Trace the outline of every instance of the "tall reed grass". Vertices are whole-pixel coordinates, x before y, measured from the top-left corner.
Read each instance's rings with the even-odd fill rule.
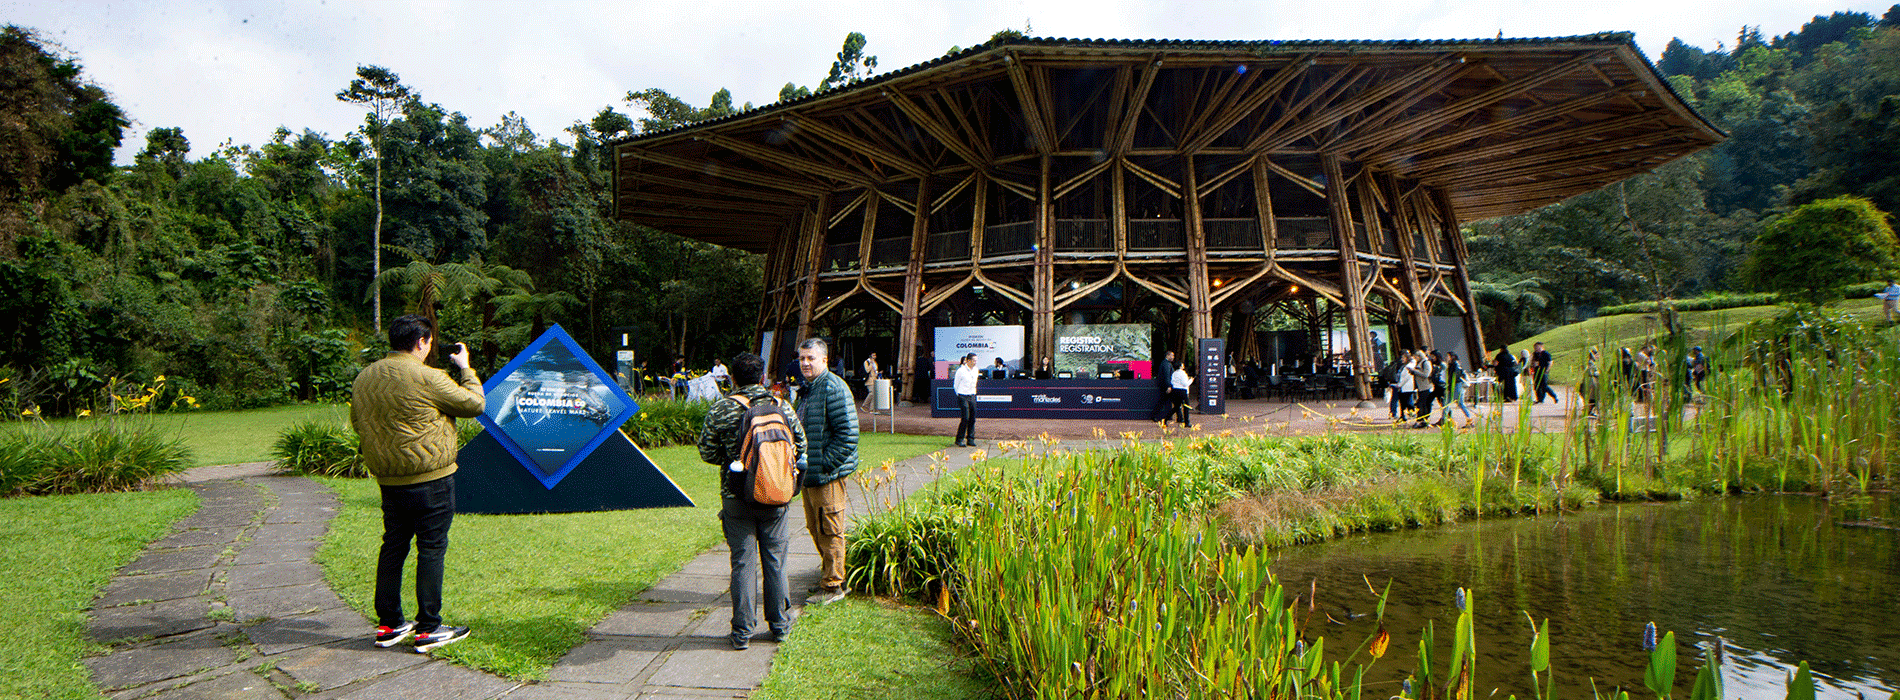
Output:
[[[1461,432],[1447,424],[1436,436],[1275,438],[1244,436],[1191,437],[1085,452],[1004,444],[1004,454],[864,521],[848,548],[849,575],[862,590],[923,598],[952,619],[960,635],[1012,698],[1259,697],[1364,698],[1363,673],[1388,655],[1394,638],[1383,626],[1340,663],[1321,663],[1324,640],[1310,623],[1316,592],[1288,592],[1270,574],[1267,549],[1354,532],[1412,527],[1470,517],[1575,508],[1601,498],[1669,498],[1746,490],[1865,490],[1888,481],[1887,449],[1900,414],[1900,349],[1889,332],[1808,308],[1779,319],[1747,327],[1707,353],[1713,372],[1700,388],[1686,380],[1687,343],[1681,336],[1658,338],[1653,372],[1624,374],[1611,347],[1556,431],[1518,410],[1513,421],[1495,404],[1479,427]],[[1434,628],[1419,631],[1418,658],[1397,697],[1470,698],[1470,670],[1478,659],[1462,590],[1451,658],[1432,658]],[[1675,637],[1646,635],[1651,693],[1670,698],[1675,692]],[[1718,656],[1707,660],[1686,696],[1698,700],[1721,698]],[[1532,677],[1550,688],[1547,627],[1534,627]],[[1812,697],[1813,683],[1805,669],[1791,677],[1787,697]]]

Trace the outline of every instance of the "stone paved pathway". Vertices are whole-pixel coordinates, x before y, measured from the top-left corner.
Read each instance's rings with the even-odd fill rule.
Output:
[[[125,566],[95,601],[89,636],[110,648],[107,654],[85,660],[100,688],[111,698],[278,698],[426,700],[436,698],[582,699],[747,697],[769,673],[776,647],[761,635],[749,651],[735,653],[726,642],[730,601],[726,593],[729,552],[723,545],[702,554],[590,630],[587,641],[562,658],[545,682],[520,684],[399,648],[377,649],[365,639],[372,622],[345,605],[326,584],[313,556],[339,504],[332,493],[306,478],[261,475],[256,464],[191,470],[182,481],[201,496],[202,509],[177,523],[173,533],[151,544],[139,559]],[[973,449],[952,449],[939,462],[926,455],[895,465],[882,492],[852,492],[852,514],[864,514],[922,488],[942,473],[969,466]],[[798,608],[805,589],[817,581],[819,559],[804,528],[802,509],[795,508],[788,578]]]

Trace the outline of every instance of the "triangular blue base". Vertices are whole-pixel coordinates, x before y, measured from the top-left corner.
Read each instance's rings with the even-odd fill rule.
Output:
[[[486,430],[459,451],[456,484],[456,512],[494,514],[552,513],[695,506],[694,502],[636,445],[617,429],[565,475],[552,489],[545,486]]]

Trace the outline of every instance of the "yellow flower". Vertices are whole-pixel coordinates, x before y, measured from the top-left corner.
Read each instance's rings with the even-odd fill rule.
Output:
[[[77,417],[88,417],[92,414],[90,409],[82,409],[77,413]]]
[[[161,374],[157,376],[154,380],[156,384],[163,384],[166,380],[166,376]]]

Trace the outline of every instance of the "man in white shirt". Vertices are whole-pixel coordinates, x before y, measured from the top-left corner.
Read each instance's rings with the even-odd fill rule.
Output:
[[[731,384],[729,371],[720,359],[716,358],[708,374],[721,388],[730,388]]]
[[[957,446],[975,446],[974,434],[975,407],[979,372],[976,366],[976,354],[968,353],[954,372],[953,387],[960,413],[959,423],[954,443]]]
[[[1170,393],[1169,397],[1173,407],[1169,417],[1178,416],[1183,427],[1191,427],[1188,406],[1188,390],[1192,387],[1193,380],[1184,366],[1178,366],[1170,377]],[[1163,427],[1167,426],[1168,420],[1163,420]]]

